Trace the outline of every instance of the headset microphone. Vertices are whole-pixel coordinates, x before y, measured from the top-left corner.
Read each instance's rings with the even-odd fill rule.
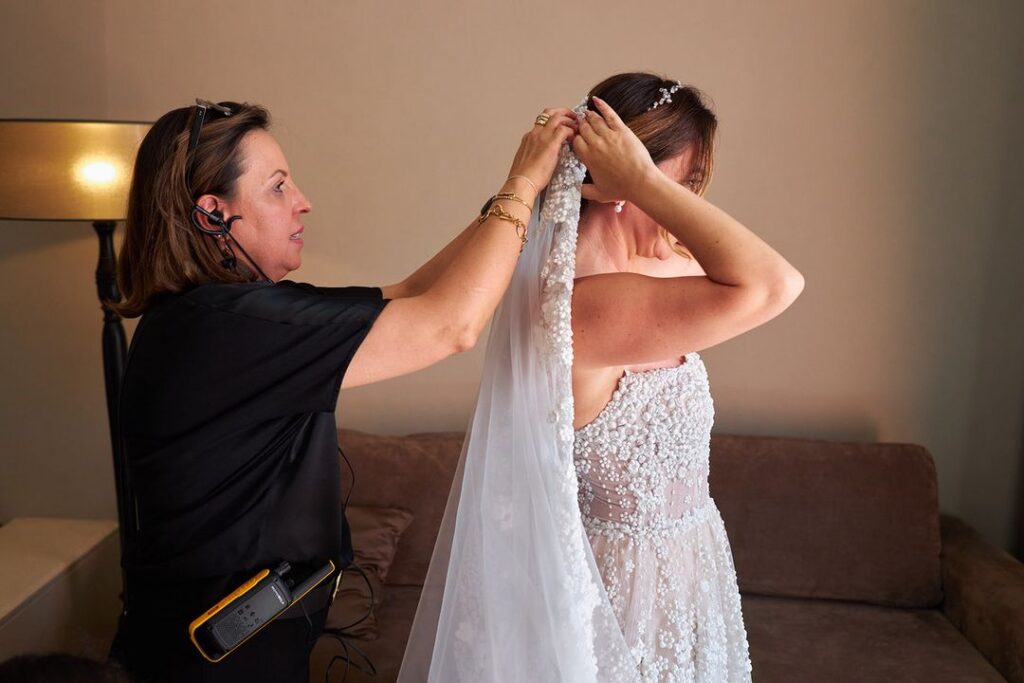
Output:
[[[232,222],[242,217],[237,215],[231,217],[226,221],[224,221],[223,212],[218,209],[214,209],[207,214],[210,222],[221,227],[219,233],[223,235],[230,231]],[[237,260],[233,252],[229,248],[229,253],[221,260],[221,266],[234,271],[237,265]]]
[[[221,261],[221,265],[228,269],[234,270],[238,263],[230,242],[234,242],[259,274],[266,282],[273,284],[259,266],[230,232],[232,223],[243,218],[239,215],[234,215],[225,220],[222,210],[216,209],[209,211],[194,203],[189,215],[192,223],[201,233],[210,236],[220,237],[224,239],[224,245],[228,252]],[[206,217],[209,223],[217,227],[213,229],[204,226],[197,217],[197,212]]]

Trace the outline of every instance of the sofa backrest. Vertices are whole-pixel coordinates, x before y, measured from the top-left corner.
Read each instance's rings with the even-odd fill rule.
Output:
[[[933,607],[941,603],[939,513],[935,468],[930,454],[922,446],[903,444],[847,443],[804,439],[717,435],[712,436],[710,489],[725,522],[741,592],[773,596],[848,600],[903,607]],[[429,433],[395,437],[339,429],[339,441],[357,476],[350,504],[402,508],[413,512],[413,520],[402,536],[388,576],[388,584],[422,586],[464,439],[462,432]],[[343,465],[345,493],[349,474]]]
[[[710,488],[727,528],[741,592],[774,596],[837,599],[900,607],[936,607],[941,601],[939,509],[935,468],[931,455],[921,446],[909,444],[848,443],[803,439],[713,435],[711,451]]]
[[[339,433],[339,443],[352,466],[356,480],[351,492],[350,505],[403,508],[413,513],[413,519],[399,540],[394,560],[388,572],[387,583],[394,585],[422,585],[442,518],[464,438],[463,432],[442,432],[393,437],[342,429]],[[343,497],[348,493],[349,469],[342,463]]]

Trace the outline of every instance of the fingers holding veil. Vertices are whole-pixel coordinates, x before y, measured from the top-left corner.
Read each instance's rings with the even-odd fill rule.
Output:
[[[563,126],[567,127],[575,134],[578,124],[578,118],[575,112],[571,110],[563,108],[547,108],[535,121],[534,126],[541,129],[544,132],[560,133],[559,127]]]

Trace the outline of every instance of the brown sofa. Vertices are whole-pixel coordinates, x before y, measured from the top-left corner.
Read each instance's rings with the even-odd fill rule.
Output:
[[[711,453],[711,492],[725,520],[735,561],[755,683],[806,681],[916,681],[941,682],[1024,681],[1024,565],[988,543],[958,518],[939,512],[934,464],[928,451],[917,445],[843,443],[800,439],[714,435]],[[351,670],[348,682],[395,680],[462,442],[462,433],[433,433],[390,438],[341,429],[340,442],[359,477],[352,493],[352,505],[404,508],[414,515],[400,539],[384,587],[384,601],[377,609],[378,638],[353,642],[371,658],[379,673],[371,678]],[[311,682],[323,681],[326,664],[341,647],[324,638],[313,652]],[[340,680],[340,665],[334,665],[331,680]]]

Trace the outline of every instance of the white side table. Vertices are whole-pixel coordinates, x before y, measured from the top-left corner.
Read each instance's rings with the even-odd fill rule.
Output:
[[[32,518],[15,518],[0,528],[0,662],[18,654],[60,652],[104,660],[116,629],[120,608],[121,583],[119,543],[116,520],[96,520]]]

